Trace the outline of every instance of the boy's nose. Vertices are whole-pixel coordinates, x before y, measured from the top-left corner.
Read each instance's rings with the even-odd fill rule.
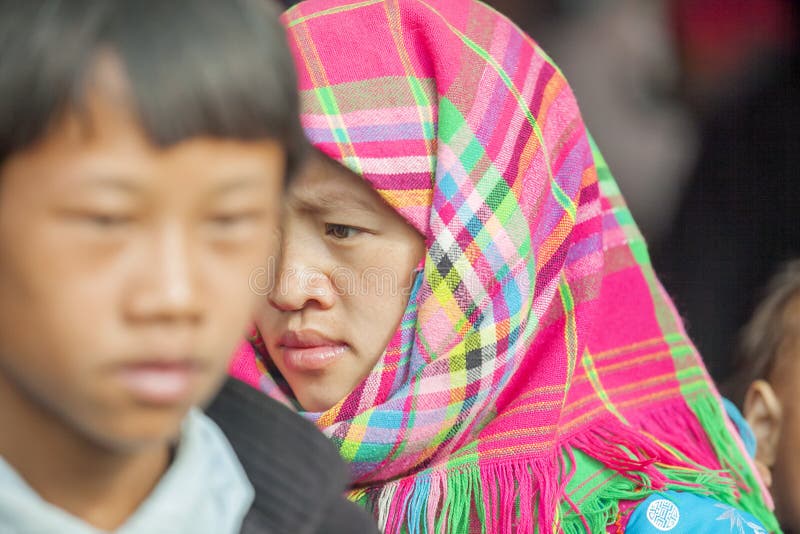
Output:
[[[146,321],[196,323],[201,319],[202,311],[197,284],[197,274],[193,268],[201,262],[191,261],[192,248],[188,238],[182,229],[176,227],[166,229],[153,241],[146,257],[148,261],[142,261],[141,269],[142,277],[130,302],[129,311],[133,318]]]

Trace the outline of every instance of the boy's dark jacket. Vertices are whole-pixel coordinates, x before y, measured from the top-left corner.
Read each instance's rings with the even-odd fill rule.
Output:
[[[223,431],[231,443],[255,490],[255,500],[243,523],[241,534],[377,534],[377,527],[365,512],[345,499],[343,495],[348,481],[347,468],[325,436],[312,424],[260,392],[237,380],[229,379],[218,396],[208,408],[207,413]]]

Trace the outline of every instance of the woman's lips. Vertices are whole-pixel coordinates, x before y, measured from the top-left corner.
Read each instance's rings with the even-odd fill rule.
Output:
[[[120,366],[116,371],[116,375],[123,388],[138,401],[146,404],[161,405],[183,405],[190,401],[193,393],[195,380],[202,370],[200,365],[190,360],[163,362],[159,361],[130,363]]]
[[[287,332],[279,339],[279,348],[282,352],[283,359],[287,366],[294,370],[299,372],[318,371],[326,368],[335,362],[340,360],[349,347],[344,343],[334,341],[316,331],[308,330],[293,332]]]
[[[316,371],[324,369],[333,363],[339,360],[347,349],[347,345],[323,345],[325,346],[305,347],[283,347],[283,358],[288,367],[300,372],[307,371]]]

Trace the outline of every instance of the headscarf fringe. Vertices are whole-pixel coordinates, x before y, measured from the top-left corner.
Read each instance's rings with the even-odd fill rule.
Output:
[[[589,532],[603,532],[618,516],[620,501],[640,501],[655,492],[670,489],[714,496],[726,502],[736,502],[738,494],[734,482],[727,472],[708,470],[693,464],[666,448],[656,446],[632,427],[618,420],[610,420],[591,427],[561,442],[552,457],[535,459],[515,457],[484,464],[471,458],[456,466],[451,464],[446,470],[433,469],[374,488],[363,488],[351,492],[351,499],[371,510],[383,532],[415,534],[459,534],[473,532],[476,524],[482,526],[480,532],[487,534],[556,533],[575,534]],[[612,477],[577,505],[563,496],[567,485],[575,475],[575,451],[579,451],[620,475]],[[674,432],[684,432],[677,425]],[[533,505],[519,506],[527,501]]]

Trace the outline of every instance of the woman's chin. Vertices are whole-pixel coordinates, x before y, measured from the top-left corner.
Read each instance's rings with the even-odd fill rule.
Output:
[[[338,398],[332,398],[328,396],[322,397],[307,395],[297,399],[304,411],[308,412],[319,413],[326,412],[335,406],[344,397]]]
[[[334,391],[332,388],[317,387],[313,388],[292,388],[299,404],[307,412],[317,413],[326,412],[338,404],[341,400],[347,396],[348,391]]]

